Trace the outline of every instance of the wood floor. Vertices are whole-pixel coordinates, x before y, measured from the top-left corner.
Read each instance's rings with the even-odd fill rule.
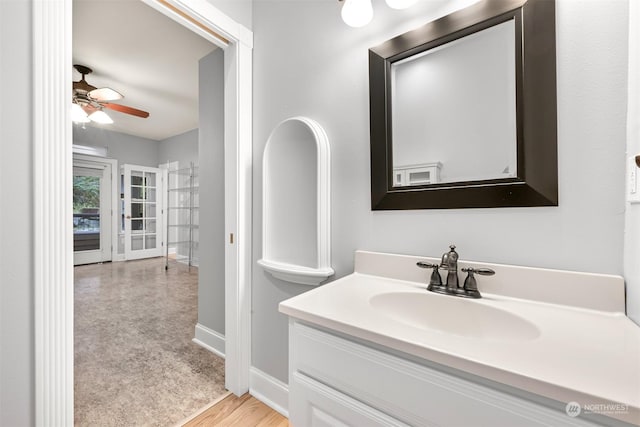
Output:
[[[266,405],[253,397],[248,392],[242,396],[238,397],[232,394],[197,416],[193,419],[185,423],[182,427],[207,427],[211,426],[222,427],[228,426],[245,427],[289,427],[288,419],[283,416]]]

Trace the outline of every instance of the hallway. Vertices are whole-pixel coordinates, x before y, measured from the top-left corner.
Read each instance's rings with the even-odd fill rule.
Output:
[[[167,272],[164,268],[164,257],[143,260],[78,266],[74,270],[75,297],[74,312],[74,344],[75,348],[74,379],[75,402],[74,415],[76,426],[173,425],[194,413],[224,393],[224,360],[191,341],[197,319],[197,269],[173,262]]]

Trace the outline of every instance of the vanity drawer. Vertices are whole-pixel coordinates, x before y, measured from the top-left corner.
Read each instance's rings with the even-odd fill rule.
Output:
[[[404,423],[417,426],[460,426],[464,425],[483,426],[593,426],[597,425],[582,419],[571,418],[564,413],[541,405],[437,370],[342,338],[295,321],[290,323],[290,350],[291,376],[293,380],[300,374],[367,405]],[[295,407],[295,399],[292,395],[291,408]]]

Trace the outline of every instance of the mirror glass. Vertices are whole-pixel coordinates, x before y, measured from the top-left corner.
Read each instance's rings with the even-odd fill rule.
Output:
[[[512,19],[392,63],[390,67],[393,182],[394,187],[512,178],[517,176],[517,157],[515,21]]]
[[[478,2],[395,37],[369,49],[369,83],[371,187],[371,206],[373,210],[485,208],[491,207],[558,206],[555,0],[479,0]]]

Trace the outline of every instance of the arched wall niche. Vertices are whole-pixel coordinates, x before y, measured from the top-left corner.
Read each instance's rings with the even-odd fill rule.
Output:
[[[322,127],[314,120],[304,117],[293,117],[283,121],[272,131],[265,148],[263,162],[263,254],[258,264],[275,277],[290,282],[316,286],[335,273],[331,267],[330,250],[330,151],[328,139]]]

